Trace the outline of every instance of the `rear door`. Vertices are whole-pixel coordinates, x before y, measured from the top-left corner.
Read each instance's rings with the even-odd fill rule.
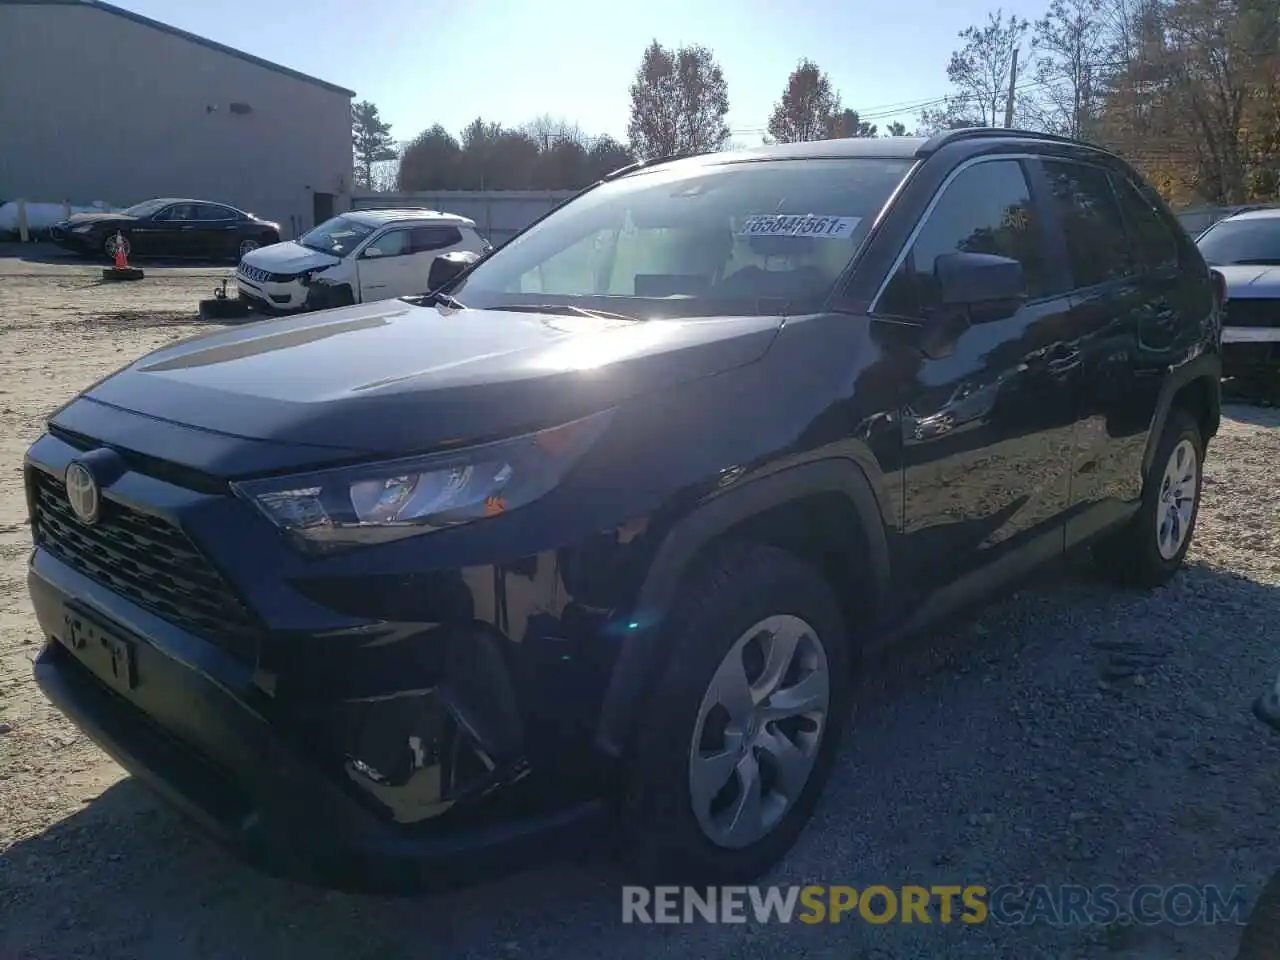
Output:
[[[193,235],[193,254],[212,259],[231,257],[238,259],[239,235],[238,231],[239,215],[237,211],[219,204],[203,203],[198,205],[197,225]]]
[[[413,287],[414,261],[412,254],[411,227],[393,227],[384,231],[367,244],[360,253],[357,262],[359,297],[361,302],[377,301],[403,295],[400,291],[409,290]]]
[[[1160,382],[1158,363],[1153,364],[1152,346],[1176,326],[1170,271],[1176,271],[1176,263],[1161,263],[1164,254],[1153,251],[1144,258],[1121,210],[1121,198],[1108,167],[1073,159],[1046,158],[1042,165],[1049,192],[1066,241],[1071,278],[1072,326],[1080,332],[1081,388],[1071,467],[1071,486],[1067,546],[1081,542],[1116,521],[1141,494],[1141,466]]]

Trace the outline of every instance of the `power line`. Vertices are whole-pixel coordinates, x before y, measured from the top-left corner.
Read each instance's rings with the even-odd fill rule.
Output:
[[[968,95],[953,92],[923,99],[876,105],[856,111],[860,120],[867,121],[880,120],[905,114],[915,114],[928,109],[958,103],[967,106],[977,105],[977,99]],[[1071,82],[1065,76],[1042,79],[1031,79],[1015,85],[1014,90],[1020,92],[1042,87],[1047,88]],[[1117,60],[1096,62],[1085,65],[1089,71],[1114,69],[1130,65],[1130,61]],[[767,124],[762,126],[745,127],[731,132],[735,135],[767,134]]]

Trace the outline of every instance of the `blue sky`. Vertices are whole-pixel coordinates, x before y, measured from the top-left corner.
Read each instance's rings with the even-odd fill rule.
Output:
[[[828,72],[846,104],[882,125],[897,118],[913,129],[919,102],[948,93],[945,65],[963,27],[983,21],[993,5],[969,3],[938,4],[929,0],[654,0],[614,3],[591,0],[222,0],[213,3],[167,0],[112,0],[117,5],[350,88],[378,104],[397,139],[408,139],[437,121],[455,133],[476,116],[517,126],[544,113],[578,123],[587,135],[607,133],[624,140],[629,108],[628,89],[645,45],[654,38],[667,45],[698,43],[711,47],[725,70],[730,96],[729,122],[738,143],[755,144],[796,60],[808,56]],[[1003,8],[1034,21],[1047,5],[1047,0],[1013,0]]]

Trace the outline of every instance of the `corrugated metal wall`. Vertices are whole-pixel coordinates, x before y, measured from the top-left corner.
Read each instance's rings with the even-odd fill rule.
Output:
[[[571,190],[556,191],[437,191],[402,193],[363,193],[352,196],[352,208],[357,209],[380,209],[403,208],[428,209],[465,216],[475,221],[480,232],[496,247],[504,243],[530,223],[576,193]]]

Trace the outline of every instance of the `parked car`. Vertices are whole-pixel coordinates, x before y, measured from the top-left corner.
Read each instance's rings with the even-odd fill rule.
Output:
[[[1197,245],[1206,261],[1225,278],[1226,298],[1222,334],[1224,375],[1245,378],[1280,376],[1280,208],[1263,208],[1237,214],[1217,222],[1198,238]]]
[[[145,201],[117,212],[77,214],[54,225],[49,236],[58,245],[81,254],[114,258],[118,243],[122,242],[127,256],[237,260],[252,251],[280,242],[279,225],[228,205],[209,201],[166,198]]]
[[[99,382],[55,412],[25,461],[34,540],[28,588],[44,635],[34,674],[48,698],[119,761],[253,864],[345,889],[399,889],[460,881],[595,842],[615,824],[637,875],[669,882],[745,882],[785,855],[810,817],[832,769],[861,654],[920,631],[1071,550],[1090,548],[1105,572],[1148,588],[1174,577],[1193,537],[1206,447],[1219,428],[1219,298],[1208,266],[1155,193],[1119,157],[1067,139],[985,128],[935,136],[796,143],[636,165],[604,179],[477,263],[438,257],[425,295],[249,324],[162,348]],[[961,430],[917,435],[913,427],[951,403],[958,385],[997,383],[1007,370],[1017,379]]]
[[[466,251],[482,256],[491,246],[480,236],[472,219],[436,211],[392,209],[348,212],[324,222],[298,239],[249,253],[242,259],[236,275],[240,296],[264,310],[282,312],[347,305],[427,292],[427,276],[436,257],[449,252]]]

